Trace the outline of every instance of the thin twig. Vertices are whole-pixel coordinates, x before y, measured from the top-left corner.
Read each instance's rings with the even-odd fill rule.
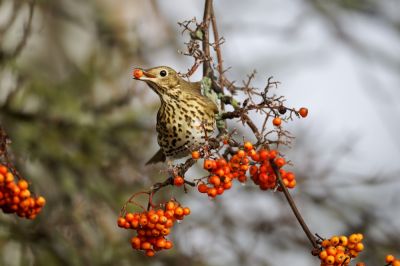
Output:
[[[218,64],[217,66],[219,74],[219,85],[222,89],[223,91],[224,76],[223,65],[223,61],[221,49],[219,40],[220,40],[219,34],[217,26],[216,19],[213,6],[211,6],[211,18],[213,34],[215,42],[215,49],[217,57]],[[222,110],[224,110],[223,105],[222,103]]]
[[[31,0],[30,2],[29,0],[29,15],[28,20],[25,26],[24,27],[23,36],[22,38],[15,49],[11,54],[7,55],[8,58],[14,58],[18,56],[22,51],[26,44],[29,36],[30,36],[32,26],[32,22],[34,11],[35,0]]]
[[[210,57],[209,36],[209,24],[211,15],[212,1],[213,0],[205,0],[205,5],[203,18],[202,27],[203,35],[202,44],[202,48],[204,52],[204,54],[207,60],[203,62],[203,76],[210,76],[211,72],[211,68],[209,59],[212,57]]]
[[[315,237],[311,232],[299,211],[291,195],[286,187],[283,182],[278,167],[273,160],[270,160],[270,163],[277,178],[280,186],[294,214],[306,235],[314,249],[312,253],[314,254],[314,250],[318,250],[319,252],[319,246]]]

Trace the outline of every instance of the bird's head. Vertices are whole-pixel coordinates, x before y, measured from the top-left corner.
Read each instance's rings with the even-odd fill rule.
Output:
[[[136,80],[140,80],[146,82],[155,92],[161,96],[172,94],[176,94],[180,87],[181,79],[177,72],[171,68],[166,66],[160,66],[145,70],[138,68],[134,69],[133,76]]]

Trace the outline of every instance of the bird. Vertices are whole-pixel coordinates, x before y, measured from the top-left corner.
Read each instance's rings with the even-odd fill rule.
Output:
[[[213,101],[201,93],[201,82],[189,82],[184,79],[173,69],[167,66],[159,66],[149,69],[135,68],[133,72],[134,79],[145,82],[159,97],[161,104],[158,111],[156,121],[157,141],[160,147],[158,151],[145,165],[152,164],[169,160],[174,160],[188,156],[193,150],[197,149],[206,143],[206,139],[212,135],[214,131],[218,112],[218,107]]]

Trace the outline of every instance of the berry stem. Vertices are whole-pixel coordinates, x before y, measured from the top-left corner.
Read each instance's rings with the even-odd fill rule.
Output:
[[[299,211],[291,195],[286,187],[283,182],[278,167],[273,160],[270,160],[270,163],[281,187],[284,194],[294,214],[306,235],[314,249],[312,253],[314,254],[314,250],[319,250],[319,246],[315,237],[311,232]]]

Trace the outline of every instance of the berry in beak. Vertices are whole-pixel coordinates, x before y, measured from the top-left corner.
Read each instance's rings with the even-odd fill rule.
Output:
[[[138,80],[146,80],[150,78],[155,78],[157,77],[141,69],[137,68],[135,69],[134,69],[133,73],[133,77]]]

